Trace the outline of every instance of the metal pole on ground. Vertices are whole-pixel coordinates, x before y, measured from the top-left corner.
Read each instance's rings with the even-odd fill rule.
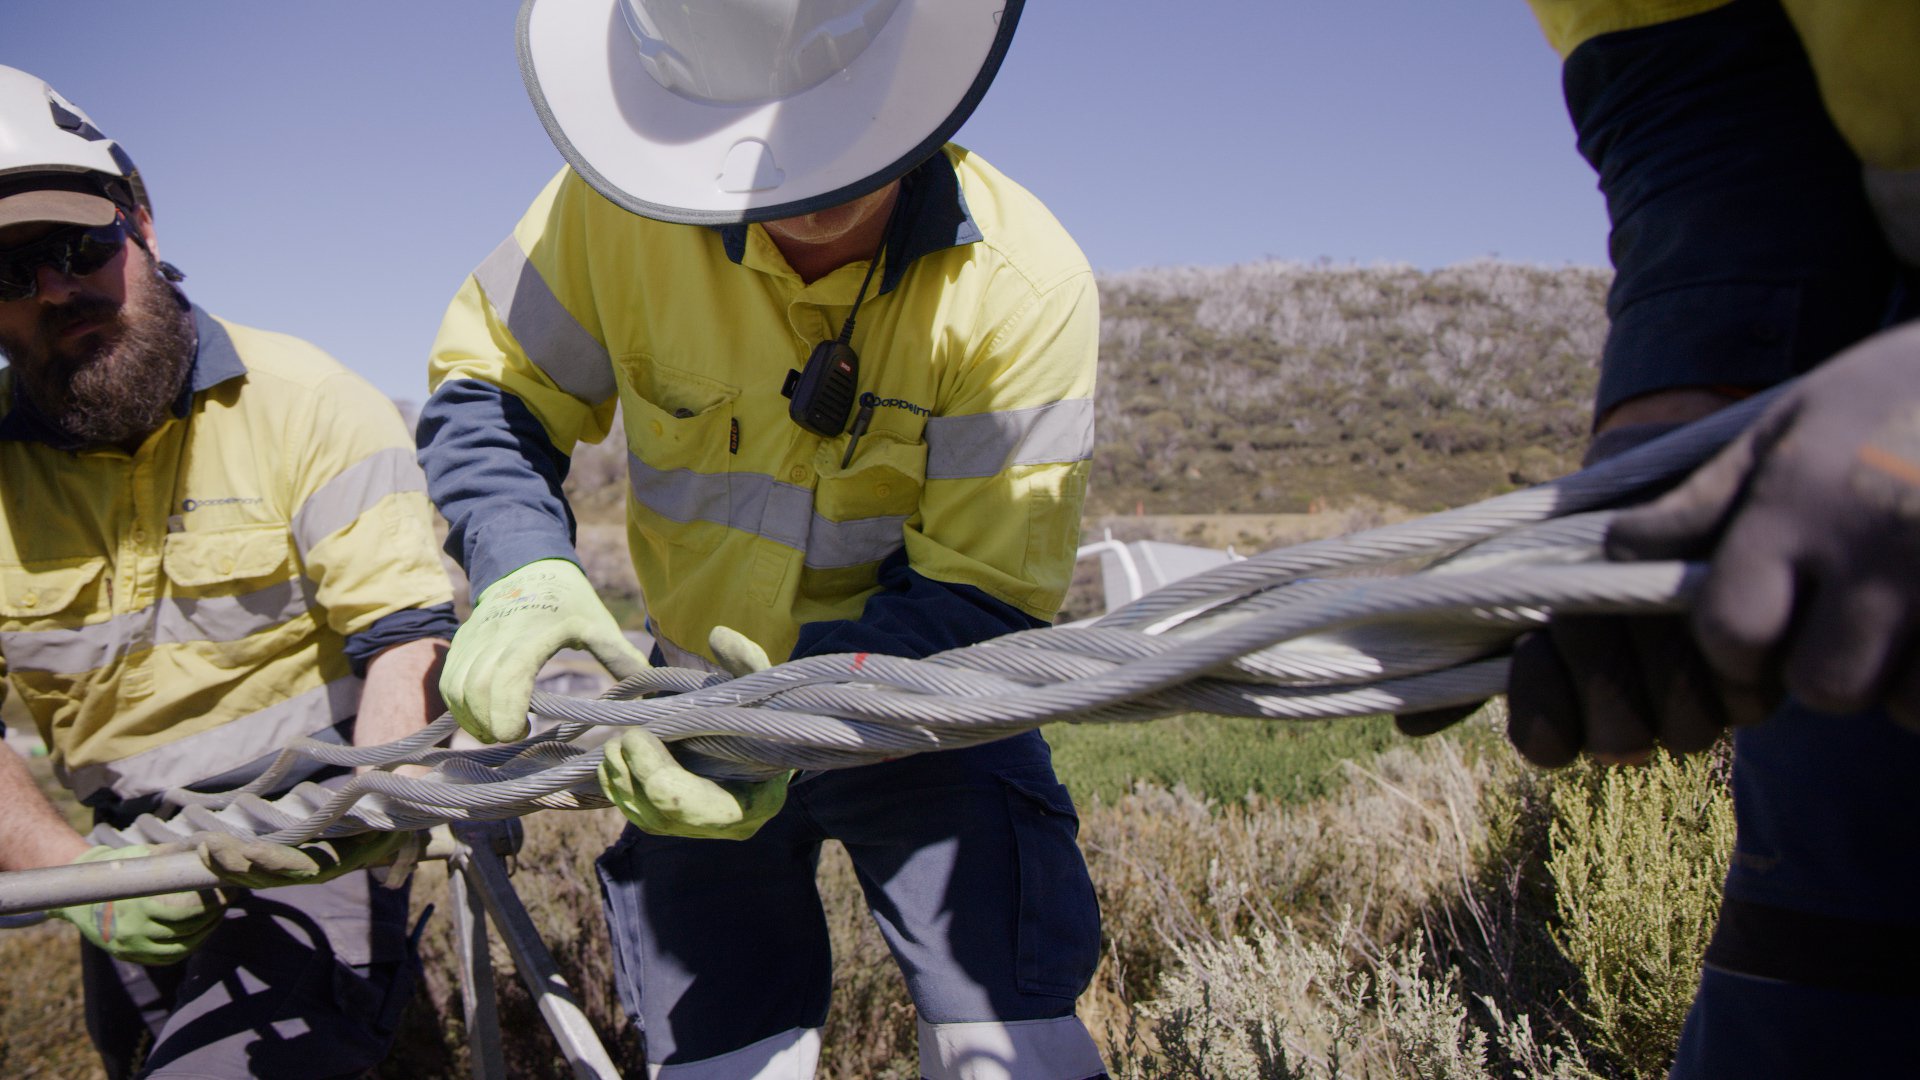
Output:
[[[455,825],[455,839],[461,842],[450,863],[468,892],[476,894],[507,945],[523,981],[577,1077],[583,1080],[620,1080],[618,1070],[556,966],[510,882],[504,862],[491,845],[481,841],[471,826]],[[484,956],[484,932],[475,948]],[[476,1076],[479,1065],[476,1045]],[[463,956],[469,952],[463,942]],[[497,1022],[489,1025],[497,1032]]]

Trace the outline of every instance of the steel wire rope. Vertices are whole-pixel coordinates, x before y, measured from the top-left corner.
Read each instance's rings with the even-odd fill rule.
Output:
[[[598,742],[626,727],[641,727],[668,742],[690,767],[720,779],[757,779],[788,770],[831,769],[992,740],[1050,722],[1133,723],[1191,711],[1270,719],[1367,715],[1473,702],[1502,691],[1510,641],[1555,613],[1682,612],[1703,570],[1683,563],[1612,564],[1599,560],[1608,508],[1632,501],[1692,470],[1746,426],[1778,389],[1567,478],[1423,518],[1264,553],[1171,584],[1088,624],[1031,630],[919,660],[864,654],[810,657],[737,678],[687,669],[655,668],[623,681],[598,700],[535,692],[530,712],[555,725],[516,743],[465,750],[438,746],[458,729],[449,715],[406,738],[364,748],[297,739],[253,783],[227,792],[168,791],[179,812],[169,821],[148,814],[125,830],[95,830],[96,843],[165,842],[213,830],[289,843],[370,830],[413,830],[444,822],[511,817],[546,808],[582,809],[608,806],[597,785]],[[332,788],[305,781],[267,798],[314,763],[364,770]],[[1398,577],[1335,576],[1417,559],[1431,565]],[[394,772],[401,764],[430,767],[425,777]]]

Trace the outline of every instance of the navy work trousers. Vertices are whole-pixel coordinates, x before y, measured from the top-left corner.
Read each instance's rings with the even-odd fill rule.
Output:
[[[1033,1020],[1069,1016],[1099,957],[1098,905],[1076,839],[1078,819],[1038,732],[1003,741],[825,773],[794,784],[784,809],[746,842],[655,837],[630,827],[599,862],[622,1002],[643,1028],[649,1063],[671,1064],[717,1057],[784,1032],[821,1027],[827,1015],[832,974],[828,929],[815,881],[821,843],[836,838],[850,855],[866,900],[903,974],[922,1021],[933,1024]]]

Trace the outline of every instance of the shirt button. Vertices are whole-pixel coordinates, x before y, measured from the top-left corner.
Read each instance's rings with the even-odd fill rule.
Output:
[[[236,563],[233,558],[223,558],[219,564],[220,570],[223,574],[232,572]]]
[[[663,432],[663,428],[660,422],[654,421],[649,424],[651,433],[655,436],[660,436]]]
[[[889,485],[884,483],[875,484],[874,492],[877,497],[885,498],[890,495],[891,489]]]
[[[138,544],[144,542],[145,536],[144,530],[140,528],[134,528],[131,533],[131,539]]]
[[[38,599],[35,593],[30,592],[23,595],[20,599],[21,606],[27,608],[32,608],[37,606]]]
[[[790,470],[789,475],[792,482],[797,483],[803,483],[808,479],[809,471],[807,467],[803,465],[795,464]]]

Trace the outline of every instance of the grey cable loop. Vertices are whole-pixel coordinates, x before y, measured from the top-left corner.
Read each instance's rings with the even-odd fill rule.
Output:
[[[1503,691],[1511,642],[1555,613],[1667,613],[1685,611],[1704,569],[1683,563],[1614,564],[1599,555],[1611,507],[1630,502],[1690,472],[1741,431],[1777,393],[1776,389],[1564,479],[1417,520],[1272,551],[1173,583],[1091,623],[1022,632],[919,660],[867,654],[816,655],[738,678],[674,668],[649,669],[593,700],[535,692],[530,712],[557,725],[517,743],[463,751],[436,747],[457,730],[450,715],[403,739],[369,748],[296,740],[249,786],[223,793],[168,792],[166,800],[184,808],[169,821],[146,815],[124,831],[95,830],[96,844],[164,843],[216,831],[286,843],[365,832],[422,829],[442,822],[501,819],[540,810],[607,807],[598,785],[599,743],[623,727],[641,727],[673,745],[683,763],[717,779],[760,779],[787,771],[852,767],[903,755],[978,744],[1054,722],[1138,723],[1189,711],[1266,719],[1326,718],[1424,710],[1478,701]],[[369,770],[332,789],[305,782],[269,800],[296,768],[310,761]],[[1429,565],[1401,576],[1335,576],[1412,560]],[[401,763],[432,768],[424,778],[393,773]]]

